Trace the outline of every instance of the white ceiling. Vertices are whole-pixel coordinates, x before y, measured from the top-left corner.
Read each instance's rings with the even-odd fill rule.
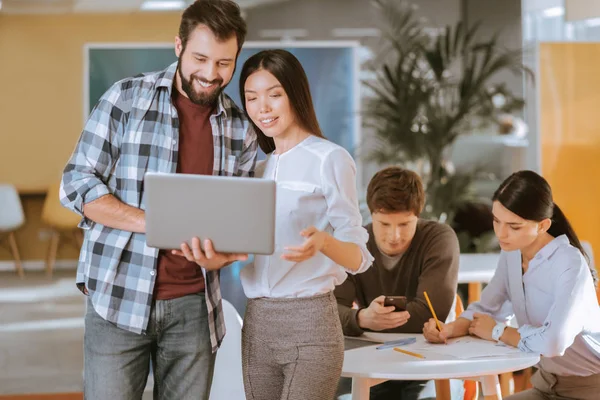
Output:
[[[80,13],[121,13],[140,12],[140,6],[146,0],[0,0],[0,13],[15,14],[47,14]],[[289,0],[236,0],[242,9],[247,9],[264,4],[281,2]],[[191,1],[187,0],[186,3],[191,3]]]

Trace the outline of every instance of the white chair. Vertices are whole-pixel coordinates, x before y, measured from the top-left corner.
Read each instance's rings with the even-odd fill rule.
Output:
[[[209,400],[246,400],[243,383],[241,343],[242,335],[242,318],[232,304],[223,299],[223,307],[226,329],[226,335],[220,348],[217,353],[213,379],[210,396]]]
[[[8,243],[9,249],[15,261],[15,267],[18,274],[22,279],[24,273],[14,233],[18,229],[25,223],[25,218],[20,198],[16,189],[13,185],[7,184],[0,184],[0,241],[6,239]]]
[[[462,304],[462,300],[460,300],[458,293],[457,292],[454,299],[452,304],[451,309],[445,321],[443,321],[447,324],[448,323],[454,322],[459,316],[458,314],[457,316],[457,301],[461,301],[461,306],[461,310],[463,310]]]

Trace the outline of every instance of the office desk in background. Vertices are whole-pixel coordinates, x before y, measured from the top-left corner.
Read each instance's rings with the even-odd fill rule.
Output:
[[[352,378],[352,400],[369,400],[369,388],[386,380],[425,380],[448,379],[462,379],[479,380],[482,385],[483,394],[486,400],[501,400],[500,386],[498,378],[499,374],[528,368],[538,363],[540,358],[537,354],[519,353],[501,356],[485,357],[470,359],[459,359],[431,352],[421,352],[426,358],[422,359],[394,351],[393,349],[381,350],[376,350],[377,344],[345,351],[342,376]],[[408,334],[396,334],[368,333],[362,336],[375,340],[386,341],[409,337],[416,337],[419,344],[425,341],[422,335]],[[496,343],[490,341],[489,345],[491,350]]]
[[[499,259],[500,253],[476,253],[472,254],[461,254],[459,264],[458,283],[468,283],[468,300],[467,305],[480,299],[483,283],[489,283],[495,272]]]

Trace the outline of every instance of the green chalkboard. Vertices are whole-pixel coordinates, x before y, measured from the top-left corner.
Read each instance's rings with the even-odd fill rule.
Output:
[[[177,60],[173,47],[169,48],[92,48],[88,50],[89,68],[88,76],[89,86],[89,103],[87,107],[88,114],[105,91],[114,83],[121,79],[136,75],[143,72],[149,72],[161,70],[172,63]]]

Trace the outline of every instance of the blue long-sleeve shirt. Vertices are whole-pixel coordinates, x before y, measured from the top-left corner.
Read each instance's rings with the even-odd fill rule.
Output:
[[[550,373],[566,376],[586,376],[600,373],[600,310],[590,270],[581,252],[576,248],[570,245],[567,237],[563,235],[556,238],[540,250],[530,262],[526,273],[522,273],[520,251],[502,252],[495,275],[482,293],[481,301],[471,304],[461,317],[472,320],[474,312],[489,314],[497,320],[501,320],[511,317],[503,306],[508,299],[518,324],[521,338],[518,346],[522,351],[542,354],[539,366]]]

